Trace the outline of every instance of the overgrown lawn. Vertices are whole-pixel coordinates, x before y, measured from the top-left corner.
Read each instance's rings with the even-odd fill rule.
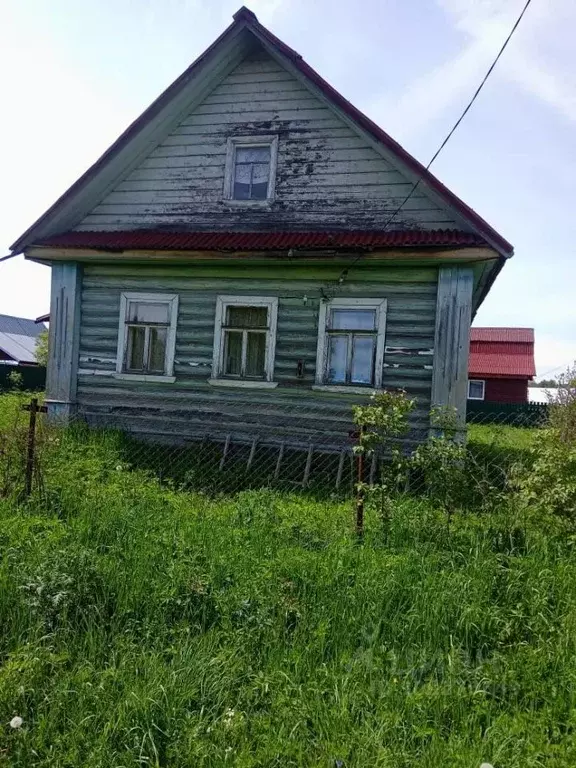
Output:
[[[44,476],[44,493],[23,506],[4,499],[0,511],[0,765],[109,768],[128,766],[391,766],[467,767],[486,761],[499,768],[576,765],[576,574],[573,538],[512,517],[513,511],[490,516],[456,515],[449,532],[444,514],[410,499],[396,504],[386,537],[376,513],[369,511],[363,545],[352,536],[352,504],[255,490],[219,500],[177,490],[122,465],[116,435],[64,433]],[[20,730],[8,726],[14,715],[24,718]]]

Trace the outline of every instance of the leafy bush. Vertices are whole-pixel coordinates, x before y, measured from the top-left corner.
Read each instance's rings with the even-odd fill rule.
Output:
[[[576,367],[566,372],[560,379],[559,401],[551,405],[549,427],[541,431],[536,442],[531,449],[532,462],[529,466],[521,465],[516,470],[516,482],[521,499],[531,512],[541,515],[554,515],[576,527]]]

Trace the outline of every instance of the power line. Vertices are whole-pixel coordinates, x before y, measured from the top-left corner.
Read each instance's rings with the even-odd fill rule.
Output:
[[[565,372],[575,361],[571,360],[565,364],[559,365],[547,371],[539,376],[538,378],[543,379],[547,376],[561,369]]]
[[[532,0],[526,0],[525,4],[521,12],[500,49],[497,55],[487,71],[478,87],[462,113],[425,167],[428,171],[449,141],[469,111],[483,88],[513,36],[528,8]],[[413,185],[409,193],[385,223],[382,231],[386,231],[389,225],[396,217],[414,193],[422,180],[421,175]],[[364,254],[359,254],[348,266],[343,269],[337,283],[341,284],[346,277],[350,269],[362,258]]]

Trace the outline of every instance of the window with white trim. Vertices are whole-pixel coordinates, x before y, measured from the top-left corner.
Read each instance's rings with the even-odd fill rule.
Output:
[[[143,293],[121,293],[117,359],[117,373],[129,376],[162,378],[173,376],[174,357],[178,306],[178,296],[171,294]]]
[[[214,348],[212,380],[222,380],[242,382],[273,382],[278,303],[277,297],[225,296],[217,296],[214,338]]]
[[[485,400],[485,380],[468,380],[468,399],[475,400]]]
[[[380,388],[382,384],[382,377],[385,341],[386,313],[387,303],[385,299],[340,298],[320,303],[316,372],[316,384],[331,387],[355,387]]]
[[[266,136],[262,137],[232,137],[228,139],[225,175],[224,198],[230,200],[242,202],[263,203],[273,199],[274,193],[278,140],[277,136]]]

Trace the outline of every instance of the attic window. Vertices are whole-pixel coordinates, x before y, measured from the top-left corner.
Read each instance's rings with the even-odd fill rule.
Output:
[[[261,204],[273,199],[277,156],[277,137],[251,137],[232,137],[228,141],[225,176],[224,198],[238,203]]]

